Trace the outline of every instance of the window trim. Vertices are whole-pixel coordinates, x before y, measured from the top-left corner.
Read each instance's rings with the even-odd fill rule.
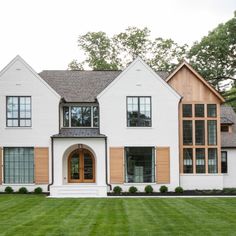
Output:
[[[156,148],[155,146],[125,146],[124,149],[124,167],[123,171],[124,175],[124,184],[130,185],[139,184],[139,185],[144,184],[155,184],[156,182],[157,171],[156,170],[157,163]],[[154,171],[153,182],[127,182],[127,175],[126,177],[127,171],[126,172],[127,168],[126,157],[127,152],[127,148],[150,148],[152,149],[153,157],[153,162],[154,166],[151,168],[154,168]]]
[[[7,95],[6,98],[6,127],[9,128],[30,128],[32,127],[32,97],[30,96],[21,96]],[[16,97],[18,101],[18,117],[16,118],[8,118],[8,106],[7,108],[8,102],[8,98],[12,98],[10,97]],[[20,118],[20,98],[30,98],[30,118]],[[18,121],[18,125],[16,126],[8,126],[8,120],[16,120]],[[30,120],[31,122],[30,121],[30,126],[21,126],[20,123],[21,120]]]
[[[150,96],[137,96],[133,95],[135,96],[126,96],[126,127],[129,128],[151,128],[152,126],[152,97]],[[128,123],[128,98],[138,98],[138,124],[140,121],[139,122],[140,113],[140,98],[150,98],[150,126],[129,126]]]

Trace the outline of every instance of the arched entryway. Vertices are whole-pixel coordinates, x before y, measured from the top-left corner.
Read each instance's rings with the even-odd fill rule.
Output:
[[[84,148],[80,148],[78,149],[77,149],[72,152],[71,153],[68,158],[68,182],[71,183],[91,183],[95,182],[95,160],[93,154],[88,150]]]

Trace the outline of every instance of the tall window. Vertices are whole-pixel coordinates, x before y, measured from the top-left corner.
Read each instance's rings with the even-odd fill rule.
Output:
[[[228,172],[228,168],[226,167],[228,167],[227,158],[227,151],[222,151],[221,154],[221,172],[223,173],[227,173]]]
[[[182,113],[183,117],[192,117],[192,104],[183,104],[182,109],[183,115]]]
[[[205,173],[205,149],[203,148],[196,148],[196,173]]]
[[[208,104],[207,107],[207,116],[210,117],[216,117],[217,113],[216,104]]]
[[[184,173],[193,173],[193,150],[190,148],[184,148],[183,151],[183,160],[184,170],[183,168]]]
[[[127,97],[127,126],[130,127],[151,127],[151,97]]]
[[[63,127],[98,127],[99,123],[99,117],[98,106],[63,106]]]
[[[31,97],[27,96],[7,96],[7,101],[6,99],[7,105],[7,127],[30,127],[31,125]]]
[[[183,144],[186,145],[192,145],[193,141],[192,136],[192,121],[186,120],[184,120],[183,123]]]
[[[154,148],[150,147],[126,147],[125,150],[125,162],[126,172],[125,170],[126,178],[126,182],[129,183],[145,183],[154,182],[155,180],[155,161]]]
[[[4,183],[9,184],[26,184],[33,183],[34,181],[34,149],[29,147],[14,147],[16,148],[11,147],[8,147],[4,148]]]
[[[215,148],[209,148],[208,151],[208,173],[217,173],[217,149]]]
[[[205,143],[205,121],[203,120],[195,120],[195,144],[198,145],[204,145]]]
[[[195,104],[195,117],[204,117],[204,104]]]
[[[217,125],[216,120],[209,120],[208,123],[208,145],[217,145]]]

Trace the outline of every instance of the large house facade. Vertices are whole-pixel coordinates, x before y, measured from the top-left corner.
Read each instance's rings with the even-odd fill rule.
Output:
[[[135,60],[123,71],[43,71],[38,74],[18,55],[0,73],[0,159],[0,191],[4,190],[7,185],[17,190],[24,185],[32,192],[38,186],[49,192],[51,197],[103,197],[116,186],[121,186],[124,191],[128,190],[130,186],[136,186],[139,191],[143,191],[146,185],[151,185],[158,192],[161,185],[166,185],[171,192],[178,186],[188,189],[218,189],[236,187],[236,115],[231,107],[224,105],[224,98],[202,78],[188,63],[184,62],[180,65],[169,75],[163,72],[155,72],[139,58]]]

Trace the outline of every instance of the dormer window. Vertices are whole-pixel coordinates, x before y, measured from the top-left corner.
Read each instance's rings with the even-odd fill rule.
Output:
[[[63,127],[79,128],[79,127],[83,128],[84,127],[98,127],[98,106],[79,105],[77,106],[72,105],[74,106],[63,106]]]

